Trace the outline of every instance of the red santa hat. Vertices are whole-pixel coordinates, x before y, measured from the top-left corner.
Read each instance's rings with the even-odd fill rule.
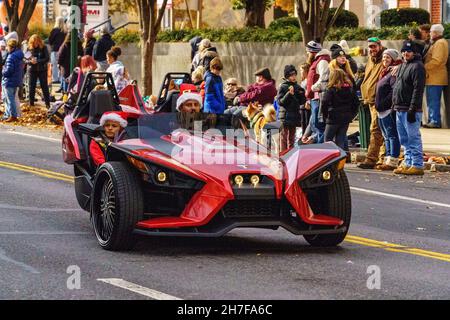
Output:
[[[200,105],[200,107],[202,107],[203,101],[202,97],[197,91],[197,89],[195,85],[191,84],[181,84],[180,89],[180,94],[177,100],[177,103],[176,108],[179,112],[182,104],[189,100],[193,100],[197,101]]]
[[[114,121],[119,123],[122,128],[128,127],[127,126],[128,122],[127,121],[127,117],[126,113],[122,112],[107,112],[103,114],[100,120],[100,125],[103,126],[104,126],[107,121]]]

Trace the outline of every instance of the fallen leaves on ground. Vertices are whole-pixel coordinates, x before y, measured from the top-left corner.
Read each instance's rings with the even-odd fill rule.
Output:
[[[32,107],[27,104],[21,104],[21,115],[16,122],[8,123],[8,125],[11,125],[27,127],[48,129],[56,131],[60,131],[62,128],[63,122],[61,119],[54,117],[51,119],[47,119],[47,109],[42,106],[34,106]],[[4,112],[4,106],[0,110],[0,116],[2,116]]]

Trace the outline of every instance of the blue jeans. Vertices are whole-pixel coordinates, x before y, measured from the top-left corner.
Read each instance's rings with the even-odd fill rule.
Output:
[[[51,54],[52,73],[52,80],[53,82],[57,82],[60,81],[60,74],[57,62],[58,60],[58,52],[52,51]]]
[[[400,154],[400,145],[395,116],[396,118],[395,112],[393,112],[382,119],[378,119],[379,123],[385,142],[386,151],[386,155],[394,158],[398,158]]]
[[[349,127],[349,123],[345,124],[326,124],[324,135],[325,142],[332,141],[334,141],[337,146],[338,146],[345,151],[348,151],[348,147],[347,132]]]
[[[12,117],[16,117],[18,116],[17,109],[16,95],[18,88],[19,87],[3,87],[3,94],[5,105],[5,112],[3,117],[6,118]]]
[[[407,167],[414,167],[424,169],[423,158],[423,148],[420,130],[420,126],[422,117],[422,113],[417,111],[416,116],[416,121],[413,123],[409,123],[407,120],[407,112],[401,112],[399,111],[396,118],[398,134],[399,134],[400,142],[404,147],[405,151],[405,158],[404,162]]]
[[[428,109],[428,123],[436,125],[441,126],[441,98],[444,86],[431,85],[426,85],[426,97]]]
[[[319,143],[323,143],[324,141],[324,137],[325,123],[321,122],[319,122],[319,113],[320,101],[316,99],[310,101],[311,111],[311,113],[310,126],[314,136],[316,137],[316,142]]]

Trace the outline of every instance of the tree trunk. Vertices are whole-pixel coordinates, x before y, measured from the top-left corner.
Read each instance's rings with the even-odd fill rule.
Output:
[[[19,15],[19,8],[20,0],[9,0],[4,2],[5,7],[6,6],[8,26],[10,31],[15,31],[18,33],[19,41],[21,42],[25,36],[27,29],[28,24],[33,14],[37,4],[38,0],[32,0],[24,1],[20,16]]]
[[[143,83],[143,94],[146,96],[153,94],[153,88],[152,84],[153,78],[153,57],[154,47],[155,41],[149,40],[144,42],[141,48],[142,59],[141,68]]]
[[[331,0],[314,0],[309,0],[305,2],[304,0],[296,0],[297,6],[297,12],[302,32],[304,45],[305,45],[312,40],[322,43],[327,35],[329,30],[334,23],[338,15],[342,10],[345,2],[342,0],[341,1],[334,15],[329,22],[329,11]]]
[[[263,0],[254,0],[252,1],[248,0],[246,5],[245,20],[245,26],[248,27],[258,27],[265,28],[265,1]]]

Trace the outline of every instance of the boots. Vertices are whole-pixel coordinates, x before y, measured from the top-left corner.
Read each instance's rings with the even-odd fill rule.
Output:
[[[403,161],[402,164],[399,165],[398,168],[393,171],[394,174],[406,174],[406,170],[407,171],[409,170],[409,166],[408,168],[404,163]]]
[[[411,166],[408,170],[407,170],[403,173],[406,175],[412,175],[423,176],[424,174],[424,169]]]
[[[385,162],[381,165],[377,165],[376,169],[382,171],[390,171],[394,170],[398,167],[399,161],[399,159],[398,158],[394,158],[389,156],[385,158]]]
[[[12,116],[10,117],[3,122],[7,123],[15,122],[17,121],[17,117],[14,117]]]

